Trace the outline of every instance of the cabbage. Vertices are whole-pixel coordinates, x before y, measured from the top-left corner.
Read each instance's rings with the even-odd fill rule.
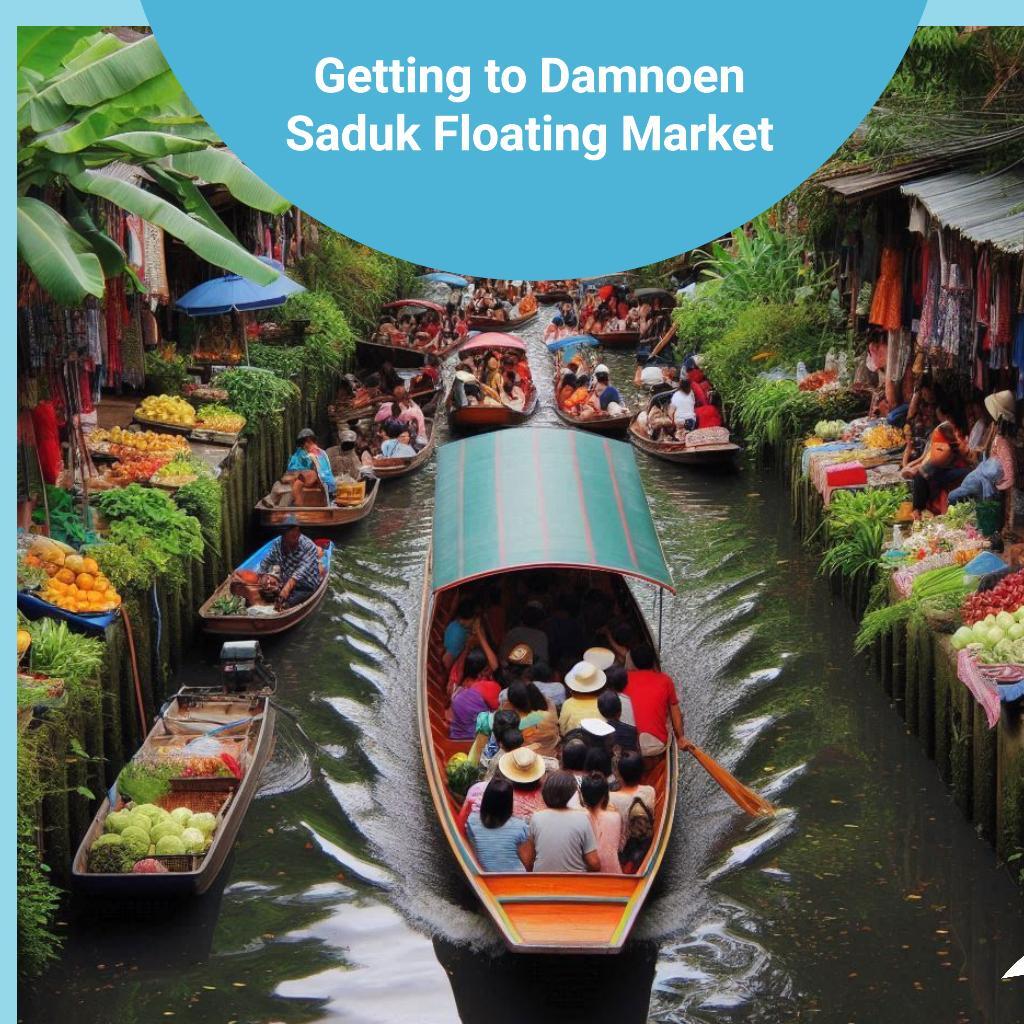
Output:
[[[990,627],[996,623],[996,616],[991,613],[982,620],[982,622],[985,626]]]
[[[190,808],[182,806],[176,808],[170,812],[171,819],[184,828],[188,826],[188,823],[193,813]]]
[[[998,626],[994,626],[988,631],[987,640],[988,646],[992,647],[996,646],[1005,639],[1006,635],[1004,630]]]
[[[111,811],[107,816],[104,823],[104,828],[106,832],[121,833],[131,820],[131,813],[126,810]]]
[[[128,828],[121,835],[123,845],[131,854],[134,858],[139,859],[144,857],[148,854],[150,845],[149,838],[140,830]]]
[[[1007,636],[1012,640],[1017,641],[1024,637],[1024,623],[1018,622],[1014,622],[1016,623],[1007,630]]]
[[[167,812],[155,805],[150,803],[146,803],[134,807],[133,810],[144,814],[152,820],[156,820],[165,816]]]
[[[1024,606],[1022,606],[1013,613],[1017,623],[1024,622]]]
[[[951,643],[954,649],[958,651],[962,649],[975,640],[974,631],[970,626],[961,626],[952,636]]]
[[[92,844],[93,847],[100,847],[106,845],[122,845],[122,835],[115,833],[106,833],[99,836]]]
[[[1005,610],[1000,612],[996,615],[996,623],[1001,629],[1005,630],[1014,625],[1016,621],[1011,613]]]
[[[189,821],[189,827],[198,829],[206,836],[212,835],[216,828],[216,818],[214,814],[210,812],[200,812],[196,814],[193,814]]]
[[[157,842],[165,836],[180,837],[184,828],[171,818],[155,823],[151,830],[150,837],[153,842]]]
[[[186,852],[195,854],[202,853],[206,839],[205,835],[199,828],[189,827],[185,829],[180,837],[185,847]]]
[[[148,847],[150,840],[149,830],[140,828],[133,824],[125,828],[121,833],[122,840],[126,842],[131,839],[146,843]]]
[[[155,851],[158,856],[163,855],[178,855],[186,853],[185,846],[180,837],[176,835],[164,835],[156,843]]]

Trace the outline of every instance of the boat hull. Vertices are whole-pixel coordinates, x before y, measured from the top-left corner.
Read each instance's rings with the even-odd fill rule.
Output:
[[[526,406],[522,411],[513,410],[503,406],[464,406],[457,409],[453,406],[449,394],[448,407],[449,424],[453,430],[467,432],[517,426],[527,421],[536,410],[538,402],[536,390],[534,388]]]
[[[637,331],[616,331],[612,332],[591,332],[591,336],[600,343],[603,347],[613,349],[635,347],[639,342],[641,334]]]
[[[564,301],[571,301],[572,297],[567,290],[555,290],[548,292],[534,292],[537,302],[543,305],[550,305]]]
[[[329,530],[354,523],[368,516],[373,509],[379,489],[379,480],[368,480],[366,497],[360,505],[348,507],[336,506],[295,506],[289,505],[279,506],[271,504],[271,495],[266,496],[255,506],[259,524],[264,528],[275,529],[282,527],[289,518],[294,516],[296,522],[304,531],[317,530]]]
[[[108,798],[104,800],[77,850],[72,867],[72,879],[75,890],[87,895],[103,898],[161,900],[200,895],[206,892],[216,879],[230,855],[247,810],[258,788],[259,776],[272,754],[276,713],[269,699],[264,702],[263,718],[248,767],[214,836],[214,841],[196,870],[148,874],[94,874],[86,871],[88,852],[93,842],[103,831],[103,822],[111,809]],[[151,731],[150,737],[158,731],[159,725]]]
[[[411,458],[403,459],[374,460],[373,470],[379,480],[393,479],[404,476],[416,471],[431,458],[436,444],[436,421],[431,419],[425,419],[428,439],[426,446]]]
[[[650,849],[637,874],[488,873],[481,870],[457,823],[458,808],[446,785],[445,765],[450,755],[468,748],[469,742],[449,741],[444,711],[447,675],[441,659],[444,627],[454,610],[455,595],[447,591],[435,596],[430,592],[431,566],[428,554],[420,623],[417,707],[420,744],[430,793],[444,836],[466,878],[511,951],[519,953],[574,954],[614,954],[621,951],[638,916],[666,853],[674,818],[678,784],[678,757],[676,745],[670,744],[663,758],[645,780],[656,788],[655,830]],[[614,573],[619,600],[632,606],[642,631],[651,636],[627,585]]]
[[[593,433],[608,435],[621,435],[625,433],[632,418],[632,413],[628,413],[618,416],[606,416],[583,419],[566,414],[556,403],[552,407],[560,420],[568,426]]]
[[[698,466],[726,465],[735,462],[737,456],[742,450],[740,446],[732,443],[721,445],[711,445],[689,448],[680,443],[661,443],[652,441],[639,434],[631,423],[629,430],[629,437],[634,446],[656,458],[679,464]]]

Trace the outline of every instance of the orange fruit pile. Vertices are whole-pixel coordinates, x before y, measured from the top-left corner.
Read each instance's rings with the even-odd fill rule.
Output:
[[[29,564],[42,568],[49,578],[39,597],[65,610],[80,614],[101,614],[115,610],[121,603],[121,598],[93,558],[73,553],[67,553],[63,548],[47,538],[36,538],[25,560]]]

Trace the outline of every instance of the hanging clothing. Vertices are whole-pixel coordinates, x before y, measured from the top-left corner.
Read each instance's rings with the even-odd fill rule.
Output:
[[[885,246],[882,251],[881,268],[874,290],[869,318],[869,323],[879,326],[887,330],[899,330],[901,323],[903,288],[902,272],[903,260],[902,252],[894,246]]]

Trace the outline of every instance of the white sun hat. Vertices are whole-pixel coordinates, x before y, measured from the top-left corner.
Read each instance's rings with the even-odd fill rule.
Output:
[[[602,647],[591,647],[584,652],[583,657],[583,661],[587,662],[602,670],[606,670],[615,664],[615,655],[610,649]]]
[[[597,692],[606,685],[606,677],[604,671],[588,661],[580,661],[566,675],[564,681],[565,686],[574,692],[583,694]]]

